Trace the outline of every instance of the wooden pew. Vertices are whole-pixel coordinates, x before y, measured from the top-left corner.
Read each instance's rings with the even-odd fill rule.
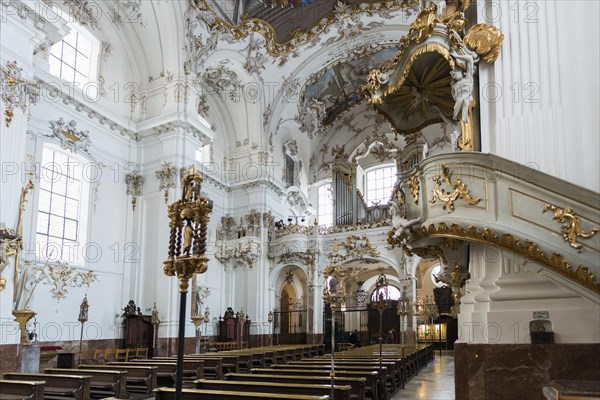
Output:
[[[89,365],[85,364],[79,366],[79,368],[91,370],[114,370],[126,372],[126,387],[128,392],[133,392],[144,393],[150,395],[157,386],[157,371],[158,367],[154,366],[134,365],[95,365],[93,364]]]
[[[304,384],[324,384],[329,385],[331,382],[331,377],[319,376],[278,375],[256,374],[226,374],[225,378],[237,381],[252,381],[269,382],[289,384],[295,384],[299,383]],[[340,377],[336,376],[333,382],[337,385],[347,385],[351,387],[349,395],[350,399],[363,400],[365,396],[365,386],[366,378],[362,377],[355,378],[345,377]]]
[[[350,371],[335,369],[335,377],[362,377],[366,378],[365,387],[365,396],[374,400],[384,400],[386,395],[385,391],[381,390],[383,380],[379,378],[379,375],[377,371]],[[306,369],[289,367],[289,369],[280,368],[273,368],[269,369],[265,368],[251,370],[252,373],[261,374],[288,375],[307,376],[329,376],[331,371],[324,369]]]
[[[127,372],[125,371],[114,370],[74,369],[52,368],[44,369],[44,373],[49,374],[63,374],[72,375],[91,376],[90,389],[92,393],[102,393],[111,392],[116,397],[120,398],[127,395],[126,380]]]
[[[193,355],[184,355],[184,360],[203,360],[203,374],[204,378],[223,379],[224,374],[223,369],[223,358],[209,357],[197,357]],[[154,358],[151,360],[162,361],[176,362],[176,357],[153,357]]]
[[[206,360],[213,359],[222,359],[221,366],[224,374],[227,373],[239,373],[239,357],[235,355],[231,354],[221,353],[207,353],[205,354],[192,354],[184,356],[194,359],[202,359]]]
[[[8,380],[0,379],[0,400],[44,400],[44,393],[45,381],[28,381]]]
[[[389,383],[390,381],[390,392],[400,387],[404,388],[404,382],[402,366],[400,360],[392,360],[389,359],[381,361],[381,365],[386,368],[386,378]],[[354,366],[364,366],[377,368],[379,365],[379,360],[376,360],[368,358],[335,358],[335,367]],[[321,359],[306,359],[289,363],[286,365],[325,365],[330,366],[331,360],[323,358]]]
[[[224,391],[193,389],[183,389],[181,400],[229,400],[252,399],[283,400],[329,400],[329,396],[320,396],[280,394],[267,393],[245,392]],[[154,390],[155,396],[155,400],[175,400],[175,389],[171,388],[159,388]]]
[[[44,390],[45,396],[57,396],[77,399],[78,400],[88,400],[91,398],[90,389],[91,376],[64,375],[50,374],[44,374],[22,373],[11,372],[4,374],[4,378],[9,380],[32,381],[42,381],[46,383]]]
[[[142,359],[137,359],[130,362],[113,362],[108,365],[138,365],[157,366],[157,380],[159,386],[174,386],[176,378],[177,364],[175,361],[171,362],[167,361],[158,361]],[[203,360],[183,360],[183,375],[184,379],[191,381],[195,379],[199,379],[203,378]]]
[[[207,380],[201,379],[194,381],[197,389],[232,391],[267,393],[290,394],[317,395],[329,395],[331,392],[331,384],[326,384],[274,383],[270,382],[252,381],[216,380]],[[350,386],[342,385],[334,385],[334,400],[349,400]]]
[[[390,381],[391,392],[395,385],[395,381],[393,371],[384,366],[380,368],[378,366],[343,364],[345,365],[335,365],[335,372],[341,371],[354,372],[376,372],[379,378],[377,384],[377,389],[381,395],[385,396],[386,388],[386,382]],[[286,364],[273,366],[274,369],[297,369],[320,370],[329,373],[331,370],[331,364],[304,364],[293,362]],[[370,392],[368,388],[366,392]]]

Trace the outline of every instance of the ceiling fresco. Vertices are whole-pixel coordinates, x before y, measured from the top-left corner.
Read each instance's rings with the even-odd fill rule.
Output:
[[[324,70],[318,78],[306,86],[303,94],[304,104],[309,104],[318,109],[320,122],[326,126],[330,125],[344,112],[364,100],[364,96],[357,89],[362,85],[366,84],[368,75],[371,70],[378,67],[393,58],[397,51],[396,47],[382,49],[370,55],[352,60],[344,61]]]
[[[299,47],[305,45],[312,47],[316,46],[326,33],[330,33],[334,27],[338,33],[337,38],[328,38],[330,44],[345,39],[355,37],[366,31],[384,25],[383,21],[392,19],[398,16],[397,10],[409,15],[415,14],[419,6],[419,0],[390,1],[368,1],[348,0],[344,1],[322,0],[301,0],[298,6],[291,0],[276,0],[251,1],[228,12],[224,11],[215,0],[193,0],[203,19],[211,28],[226,33],[233,39],[238,40],[258,32],[265,40],[265,53],[279,60],[279,66],[284,65],[291,57],[299,57]],[[365,23],[361,19],[362,15],[369,17],[370,21]]]

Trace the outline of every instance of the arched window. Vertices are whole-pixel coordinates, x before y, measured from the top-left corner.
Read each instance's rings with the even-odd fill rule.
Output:
[[[331,226],[333,223],[333,210],[332,191],[331,184],[327,183],[322,185],[318,187],[318,222],[320,226]]]
[[[96,82],[98,58],[99,52],[99,41],[90,33],[86,29],[75,23],[68,23],[72,30],[61,41],[55,44],[50,48],[49,57],[50,74],[56,76],[81,89],[91,82]],[[92,98],[93,93],[89,93],[90,88],[86,87],[86,94]]]
[[[392,165],[366,171],[365,184],[365,196],[368,207],[374,204],[385,204],[391,196],[393,187],[396,180],[396,165]]]
[[[51,145],[44,145],[41,157],[36,237],[36,250],[38,258],[42,260],[58,260],[78,264],[83,264],[83,254],[86,250],[81,247],[85,242],[89,196],[89,182],[84,178],[83,173],[86,161]]]
[[[398,300],[401,296],[401,292],[396,286],[390,285],[387,286],[388,295],[388,299],[391,300]],[[386,290],[383,288],[379,288],[377,291],[377,289],[372,292],[371,298],[371,302],[373,303],[378,301],[379,293],[381,291]]]

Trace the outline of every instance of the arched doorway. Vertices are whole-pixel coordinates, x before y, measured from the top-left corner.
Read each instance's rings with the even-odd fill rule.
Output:
[[[275,309],[273,311],[274,320],[273,343],[278,344],[305,344],[307,339],[307,317],[309,310],[307,305],[306,286],[306,274],[298,266],[288,266],[279,272],[275,285],[279,288],[276,295]]]

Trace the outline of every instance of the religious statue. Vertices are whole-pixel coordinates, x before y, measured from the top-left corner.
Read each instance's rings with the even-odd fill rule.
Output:
[[[409,220],[405,218],[405,213],[403,213],[400,207],[396,201],[389,201],[390,213],[392,221],[392,225],[395,230],[394,237],[396,238],[402,235],[406,236],[405,237],[405,242],[411,242],[412,236],[409,229],[423,221],[421,217],[415,219]]]
[[[22,267],[19,272],[16,290],[16,298],[14,306],[14,310],[23,310],[28,309],[33,298],[33,292],[38,282],[36,278],[35,272],[30,262],[24,262]]]
[[[186,255],[190,255],[192,245],[193,235],[193,228],[192,228],[189,220],[187,220],[187,224],[184,229],[183,238],[183,254]]]
[[[80,306],[80,311],[78,319],[78,321],[82,323],[87,322],[88,318],[88,312],[89,306],[87,298],[87,296],[85,296]]]
[[[136,306],[133,300],[130,300],[127,305],[123,308],[124,313],[120,316],[122,317],[126,317],[138,315],[141,315],[141,311],[139,307],[136,307]]]
[[[470,105],[473,100],[473,95],[472,95],[474,84],[473,78],[474,68],[474,60],[472,56],[468,54],[462,55],[454,53],[452,55],[454,56],[457,62],[457,67],[450,74],[453,80],[451,87],[451,92],[455,102],[453,113],[454,119],[467,123],[469,120],[468,114]]]
[[[160,324],[159,313],[155,302],[154,304],[151,316],[151,322],[153,325],[157,325]]]

